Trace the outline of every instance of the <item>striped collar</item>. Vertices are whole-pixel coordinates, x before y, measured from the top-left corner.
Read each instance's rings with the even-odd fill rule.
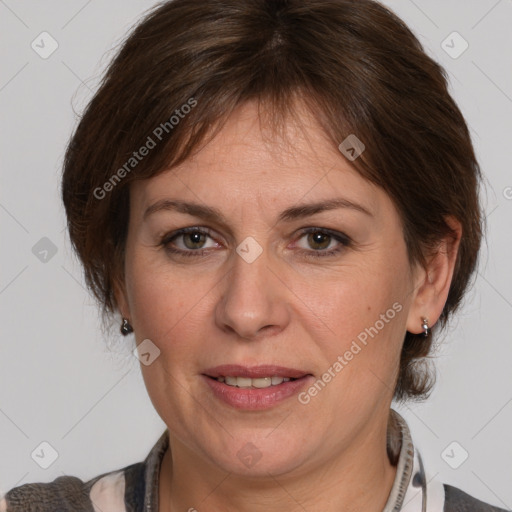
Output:
[[[390,413],[390,435],[398,442],[400,449],[395,480],[383,512],[443,512],[444,508],[445,495],[442,483],[427,477],[421,455],[413,443],[410,431],[404,418],[391,408]]]

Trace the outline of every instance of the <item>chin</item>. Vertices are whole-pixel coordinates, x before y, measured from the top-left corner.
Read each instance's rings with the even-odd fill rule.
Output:
[[[303,467],[306,457],[307,450],[303,442],[291,441],[289,437],[284,439],[277,435],[274,439],[266,433],[261,435],[243,436],[235,435],[228,440],[228,446],[220,445],[213,453],[211,444],[207,447],[208,451],[207,455],[213,464],[232,474],[247,477],[268,479],[269,474],[276,476],[292,473],[299,468]]]

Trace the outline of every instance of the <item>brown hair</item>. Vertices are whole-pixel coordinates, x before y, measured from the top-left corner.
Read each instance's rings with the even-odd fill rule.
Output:
[[[452,233],[445,217],[452,216],[461,222],[463,233],[449,295],[439,323],[442,328],[461,300],[476,266],[483,224],[478,198],[480,173],[465,120],[447,89],[446,72],[423,51],[421,44],[403,22],[381,4],[370,0],[175,0],[155,6],[133,30],[106,71],[99,88],[86,109],[69,142],[64,161],[62,193],[71,241],[84,267],[86,282],[101,305],[104,316],[117,311],[114,289],[115,283],[123,283],[125,243],[129,211],[129,184],[134,180],[150,178],[187,158],[202,143],[214,135],[236,107],[249,100],[257,100],[275,128],[291,113],[297,97],[310,109],[336,148],[349,134],[355,134],[367,148],[353,163],[359,174],[386,190],[401,215],[410,262],[424,263],[441,238]],[[425,398],[432,387],[434,376],[423,364],[431,350],[432,338],[406,333],[394,399]]]

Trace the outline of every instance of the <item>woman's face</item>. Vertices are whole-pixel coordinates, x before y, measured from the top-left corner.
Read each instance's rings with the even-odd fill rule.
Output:
[[[183,164],[148,180],[132,184],[129,229],[126,251],[126,291],[120,301],[121,311],[133,324],[138,345],[145,340],[141,367],[150,398],[171,433],[173,454],[182,454],[237,474],[274,475],[303,471],[368,445],[381,443],[398,370],[400,350],[419,276],[410,269],[399,215],[387,194],[358,175],[339,151],[323,137],[317,124],[302,110],[303,128],[288,124],[287,144],[274,138],[272,143],[262,137],[255,104],[249,103],[238,109],[215,139]],[[190,206],[173,207],[171,201]],[[177,234],[183,227],[191,230],[184,234]]]

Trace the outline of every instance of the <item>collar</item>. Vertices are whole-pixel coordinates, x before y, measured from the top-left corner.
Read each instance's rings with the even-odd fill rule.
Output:
[[[391,408],[388,429],[388,444],[394,444],[400,446],[398,460],[396,477],[383,512],[443,512],[445,496],[443,484],[427,476],[421,455],[413,443],[410,431],[404,418]]]

